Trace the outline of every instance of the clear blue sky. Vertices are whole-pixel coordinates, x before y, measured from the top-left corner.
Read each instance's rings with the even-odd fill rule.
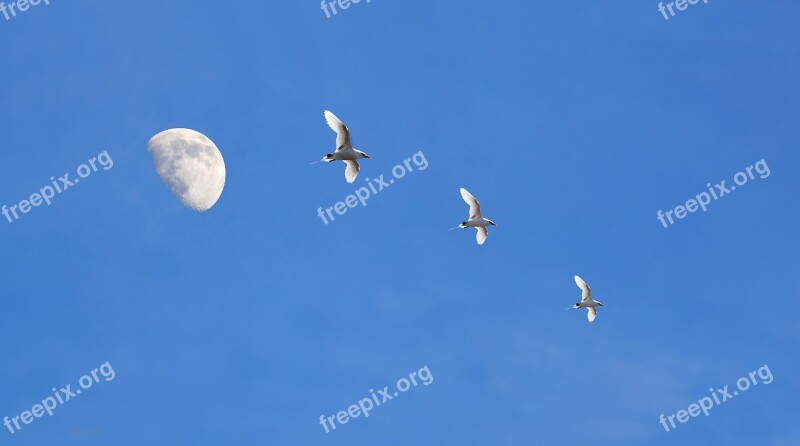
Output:
[[[0,204],[11,206],[106,149],[115,167],[99,172],[11,224],[1,219],[2,273],[0,416],[15,416],[108,360],[117,378],[101,383],[14,434],[0,424],[0,445],[130,445],[528,445],[532,444],[663,445],[800,445],[797,300],[800,295],[797,212],[800,3],[710,0],[665,21],[654,2],[505,1],[364,1],[328,20],[316,0],[221,2],[190,0],[121,2],[52,0],[0,23],[3,80],[0,89]],[[213,138],[225,157],[228,183],[215,208],[201,215],[184,208],[158,178],[146,148],[150,137],[169,127],[191,127]],[[421,149],[430,163],[326,227],[315,210],[333,204]],[[319,415],[330,416],[427,364],[435,379],[326,435]],[[767,363],[775,381],[760,385],[667,433],[658,421]],[[751,182],[664,230],[655,213],[673,208],[764,158],[772,175]],[[323,120],[322,110],[331,109],[350,126],[356,147],[370,154],[355,185],[345,184],[342,165],[306,164],[333,150],[334,136]],[[465,186],[481,200],[485,214],[497,223],[484,247],[475,245],[474,231],[446,231],[467,216],[457,188]],[[572,275],[582,275],[605,306],[591,325],[582,311],[562,311],[580,298]]]

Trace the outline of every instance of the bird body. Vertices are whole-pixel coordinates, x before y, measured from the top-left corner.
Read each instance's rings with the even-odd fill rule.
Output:
[[[370,159],[372,158],[364,152],[354,148],[351,143],[350,132],[346,125],[328,110],[324,110],[324,116],[328,125],[337,135],[335,152],[327,154],[320,160],[325,162],[342,161],[346,163],[345,178],[348,183],[354,182],[360,170],[360,166],[357,160],[365,158]]]
[[[474,218],[462,223],[463,228],[476,227],[484,227],[494,225],[494,223],[489,220],[479,216],[479,217]]]
[[[351,147],[348,147],[327,155],[323,160],[327,162],[338,161],[345,161],[350,160],[354,161],[363,158],[370,158],[365,153]]]

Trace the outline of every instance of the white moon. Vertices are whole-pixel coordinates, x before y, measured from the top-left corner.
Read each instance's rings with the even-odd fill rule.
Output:
[[[202,212],[211,208],[221,196],[225,184],[226,172],[224,160],[217,146],[206,136],[194,130],[177,128],[164,131],[154,136],[148,143],[148,151],[152,154],[157,173],[163,181],[181,201],[186,206],[196,211]]]

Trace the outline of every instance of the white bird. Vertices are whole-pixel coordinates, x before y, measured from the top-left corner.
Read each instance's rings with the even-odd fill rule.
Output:
[[[485,241],[488,235],[487,226],[497,226],[494,222],[481,216],[480,208],[480,204],[477,199],[464,188],[460,188],[460,192],[463,199],[470,207],[469,214],[469,220],[461,223],[457,228],[466,228],[473,227],[477,229],[476,241],[481,246]]]
[[[337,134],[336,143],[336,152],[327,154],[323,159],[316,162],[322,161],[326,162],[341,161],[345,162],[347,165],[345,172],[345,178],[348,183],[353,183],[357,177],[360,167],[357,160],[363,158],[372,159],[369,155],[352,147],[350,136],[350,132],[346,125],[340,120],[329,110],[324,110],[324,117],[329,127]]]
[[[589,322],[593,322],[597,315],[597,307],[604,306],[601,302],[593,300],[591,296],[591,290],[587,283],[580,278],[579,276],[575,275],[574,278],[576,284],[582,291],[582,297],[581,302],[574,304],[573,308],[577,309],[584,308],[588,309],[587,317]]]

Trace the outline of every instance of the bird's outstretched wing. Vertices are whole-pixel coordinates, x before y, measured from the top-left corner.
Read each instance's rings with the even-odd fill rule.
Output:
[[[597,309],[594,307],[587,307],[588,311],[587,316],[589,322],[593,322],[595,319],[597,315]]]
[[[353,183],[358,175],[360,168],[359,163],[355,160],[343,160],[347,165],[345,172],[345,176],[347,183]]]
[[[340,120],[329,110],[324,110],[324,116],[326,121],[330,128],[337,134],[336,145],[336,150],[342,150],[346,148],[351,148],[350,133],[346,125]]]
[[[485,242],[488,236],[488,231],[486,227],[476,227],[477,231],[476,238],[478,244],[481,245]]]
[[[586,282],[582,280],[579,276],[575,275],[574,277],[576,285],[582,290],[582,302],[584,302],[591,299],[591,292],[590,288]]]
[[[460,188],[460,192],[463,200],[470,206],[470,214],[469,218],[472,219],[480,216],[480,204],[476,198],[468,191],[464,188]]]

